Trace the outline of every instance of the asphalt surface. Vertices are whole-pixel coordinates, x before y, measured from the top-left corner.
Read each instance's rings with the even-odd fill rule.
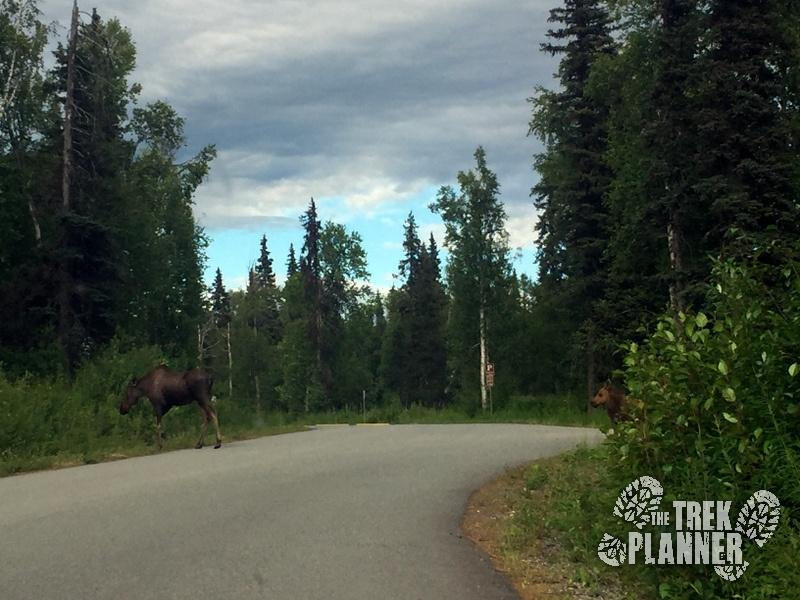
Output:
[[[603,437],[596,430],[518,425],[407,425],[375,427],[326,427],[306,432],[224,444],[221,449],[187,450],[115,462],[0,479],[0,599],[241,599],[299,600],[326,599],[490,600],[518,598],[504,577],[494,570],[488,558],[461,536],[460,519],[470,493],[504,470],[539,457],[563,452],[582,441],[597,442]]]

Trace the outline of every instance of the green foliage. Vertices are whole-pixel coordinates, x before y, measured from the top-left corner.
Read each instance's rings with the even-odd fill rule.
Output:
[[[151,415],[139,408],[126,417],[121,416],[118,409],[127,385],[134,376],[140,376],[165,360],[160,350],[153,347],[122,351],[120,341],[115,340],[94,361],[85,365],[71,382],[62,376],[51,379],[35,380],[30,375],[13,380],[0,369],[0,413],[3,417],[0,427],[0,471],[15,471],[32,458],[55,455],[88,456],[105,448],[154,441],[154,433]]]
[[[602,448],[590,449],[583,446],[557,457],[539,460],[527,466],[521,476],[525,485],[511,500],[512,512],[503,536],[503,551],[508,557],[527,552],[533,547],[537,556],[553,554],[562,555],[568,560],[561,561],[571,565],[570,579],[599,594],[602,587],[608,592],[608,586],[617,582],[618,578],[625,575],[625,570],[608,568],[597,559],[596,547],[605,531],[614,531],[614,518],[611,510],[617,495],[613,478],[605,467],[606,450]],[[636,595],[623,596],[620,589],[607,597],[635,597],[640,599],[649,597],[643,589]]]
[[[445,313],[447,301],[440,277],[438,251],[432,235],[429,246],[419,240],[415,217],[410,213],[405,223],[404,247],[405,255],[399,266],[400,275],[403,279],[403,285],[398,289],[391,290],[387,299],[388,315],[387,330],[384,341],[382,374],[387,388],[398,394],[404,406],[419,402],[429,407],[444,406],[447,382],[445,326]]]
[[[545,151],[537,156],[535,166],[541,177],[534,189],[534,203],[541,212],[539,231],[540,301],[553,303],[572,314],[562,333],[574,339],[566,357],[595,343],[598,381],[619,364],[614,352],[618,339],[642,340],[635,328],[644,323],[651,325],[668,300],[675,313],[703,302],[703,286],[711,271],[711,258],[739,251],[735,229],[764,245],[777,238],[797,240],[798,158],[793,149],[798,138],[797,77],[800,46],[796,23],[797,6],[790,2],[744,2],[675,0],[670,2],[569,0],[550,14],[559,27],[547,33],[552,43],[542,45],[543,50],[562,56],[558,75],[563,85],[557,92],[538,87],[529,131],[544,141]],[[619,31],[612,44],[607,32],[613,27]]]
[[[191,208],[192,196],[200,181],[195,179],[197,175],[206,173],[214,152],[208,147],[184,165],[176,165],[173,157],[183,144],[183,122],[168,105],[158,102],[134,111],[133,129],[136,136],[137,153],[129,172],[130,198],[121,211],[124,227],[120,227],[126,246],[125,279],[130,289],[123,311],[121,329],[145,343],[159,343],[177,354],[193,355],[196,330],[202,319],[201,297],[204,291],[202,276],[206,239],[196,225]]]
[[[181,165],[174,163],[176,153],[185,143],[184,122],[167,103],[159,102],[133,108],[141,86],[127,82],[135,66],[135,47],[130,33],[117,19],[103,20],[95,10],[88,19],[80,18],[73,44],[58,44],[55,70],[45,73],[42,57],[48,34],[57,30],[40,24],[36,0],[4,0],[0,6],[0,172],[0,299],[4,318],[0,328],[0,356],[11,372],[51,373],[64,366],[73,375],[81,363],[98,353],[116,334],[144,345],[159,344],[175,356],[191,354],[202,314],[202,273],[206,238],[195,223],[191,206],[194,191],[201,182],[215,153],[212,145]],[[67,144],[65,104],[69,106],[71,142]],[[54,336],[62,347],[57,353],[50,350]],[[68,73],[73,73],[69,92]]]
[[[534,107],[529,131],[545,143],[545,151],[537,155],[534,167],[541,177],[532,190],[535,206],[539,211],[537,253],[541,301],[558,306],[567,316],[561,335],[575,340],[565,359],[575,358],[584,365],[588,389],[594,388],[597,370],[606,371],[610,359],[606,341],[610,329],[606,312],[609,286],[608,249],[611,227],[606,200],[612,181],[612,172],[607,158],[608,119],[612,96],[589,93],[589,81],[596,63],[616,52],[610,32],[610,19],[604,3],[597,0],[569,0],[560,8],[552,9],[549,21],[559,25],[546,33],[552,42],[540,44],[543,52],[561,56],[558,75],[561,86],[560,91],[549,91],[541,87],[530,101]]]
[[[513,285],[513,276],[505,221],[507,217],[504,205],[499,199],[499,182],[496,175],[488,166],[484,149],[478,146],[474,154],[476,169],[458,173],[459,192],[448,186],[441,187],[430,209],[441,216],[445,226],[445,246],[449,252],[446,268],[447,289],[450,301],[446,331],[449,347],[449,365],[453,392],[467,407],[475,402],[480,393],[480,406],[484,411],[488,408],[482,382],[481,347],[488,362],[493,362],[495,348],[502,344],[493,333],[494,325],[510,315],[503,315],[504,301]]]
[[[284,380],[278,387],[281,404],[292,413],[337,410],[361,399],[364,392],[369,391],[372,399],[377,392],[377,366],[374,362],[382,333],[383,309],[379,302],[376,306],[363,280],[368,278],[367,261],[360,234],[348,231],[343,225],[332,222],[322,224],[317,217],[316,206],[312,198],[308,209],[300,219],[305,232],[298,272],[290,257],[291,275],[284,286],[280,320],[283,334],[279,346]]]
[[[790,597],[798,582],[791,577],[770,578],[777,572],[796,573],[796,554],[788,550],[799,545],[798,526],[800,519],[800,394],[797,359],[800,354],[800,264],[795,251],[773,246],[757,249],[754,258],[740,262],[730,260],[715,262],[707,310],[680,314],[677,320],[664,315],[644,344],[629,343],[625,360],[625,379],[631,401],[632,420],[621,425],[619,433],[609,439],[620,480],[652,473],[674,497],[699,500],[728,499],[740,507],[755,490],[767,489],[779,498],[784,511],[779,528],[783,533],[760,553],[746,553],[751,565],[742,581],[728,585],[727,590],[747,590],[748,597]],[[693,570],[692,580],[698,579],[712,597],[728,595],[721,580],[698,568]],[[686,587],[664,573],[672,597],[687,597],[696,585]]]

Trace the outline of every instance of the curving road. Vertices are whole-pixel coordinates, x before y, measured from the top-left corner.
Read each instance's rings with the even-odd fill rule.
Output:
[[[603,438],[599,432],[587,429],[517,425],[410,425],[375,427],[327,427],[301,433],[226,444],[219,450],[189,450],[0,480],[0,598],[5,599],[189,599],[352,600],[399,599],[486,600],[518,598],[514,591],[483,554],[460,536],[460,517],[470,493],[506,468],[568,449],[582,441],[593,443]]]

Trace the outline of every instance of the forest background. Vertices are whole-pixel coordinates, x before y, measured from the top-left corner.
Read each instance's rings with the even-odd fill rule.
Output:
[[[200,365],[213,371],[221,421],[246,427],[314,418],[404,420],[430,409],[468,416],[529,420],[560,412],[587,424],[586,403],[602,381],[612,376],[632,393],[634,418],[609,443],[619,481],[648,469],[678,488],[713,499],[726,492],[743,498],[759,485],[776,493],[787,509],[786,543],[797,544],[797,512],[800,507],[800,449],[798,207],[800,184],[800,8],[790,0],[609,0],[568,0],[551,11],[552,28],[541,49],[562,59],[554,87],[533,89],[529,132],[545,143],[536,157],[532,198],[540,219],[530,227],[537,241],[538,279],[518,276],[512,268],[498,180],[483,149],[477,145],[474,165],[457,175],[458,187],[443,186],[429,206],[445,224],[446,264],[434,239],[420,240],[413,213],[405,221],[397,286],[384,296],[364,285],[369,264],[358,233],[337,222],[320,222],[313,199],[302,216],[303,236],[276,265],[265,233],[245,290],[226,290],[222,272],[208,290],[202,280],[208,239],[192,213],[192,197],[214,162],[213,144],[180,164],[175,157],[185,144],[183,119],[165,102],[135,105],[141,87],[127,81],[136,63],[131,33],[116,19],[76,18],[56,52],[56,68],[45,70],[43,56],[49,34],[33,0],[0,0],[0,463],[10,472],[36,457],[70,454],[93,460],[100,439],[106,449],[153,441],[146,409],[124,419],[116,411],[128,381],[163,362],[179,370]],[[197,417],[184,409],[165,427],[181,433]],[[486,365],[494,366],[494,386],[487,386]],[[286,269],[285,285],[276,284],[276,269]],[[763,568],[783,573],[792,566],[781,563]]]

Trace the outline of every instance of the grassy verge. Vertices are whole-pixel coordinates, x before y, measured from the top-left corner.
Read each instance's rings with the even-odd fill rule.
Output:
[[[597,545],[605,530],[613,531],[612,511],[617,494],[601,459],[604,449],[592,449],[582,446],[576,450],[556,457],[539,460],[515,472],[516,485],[507,502],[510,516],[500,531],[500,546],[505,567],[512,578],[520,580],[521,589],[536,589],[544,582],[558,582],[554,597],[584,598],[647,599],[657,597],[649,591],[650,585],[636,578],[632,570],[616,569],[607,566],[597,558]]]
[[[155,453],[155,435],[149,403],[142,401],[126,416],[120,416],[117,409],[118,394],[101,390],[93,403],[88,402],[86,390],[61,383],[32,385],[24,381],[8,389],[19,396],[18,404],[28,409],[14,413],[18,422],[8,424],[4,447],[0,447],[0,476],[31,471],[89,464]],[[416,406],[406,408],[392,405],[361,411],[353,409],[326,413],[293,415],[277,412],[258,415],[222,400],[218,404],[223,442],[304,430],[305,426],[326,423],[360,423],[427,424],[513,422],[598,427],[608,422],[605,413],[597,410],[587,412],[581,403],[570,397],[539,397],[517,396],[503,409],[472,414],[453,408],[437,410]],[[165,439],[163,451],[193,448],[199,435],[199,413],[195,405],[175,408],[165,416],[163,426]],[[209,434],[213,442],[213,427]]]
[[[10,448],[0,454],[0,477],[34,471],[64,468],[112,461],[141,456],[148,456],[159,452],[155,444],[155,429],[151,441],[121,438],[100,438],[89,444],[75,450],[60,450],[54,453],[39,454],[28,452],[17,454]],[[253,427],[230,427],[223,430],[223,444],[234,441],[303,431],[307,428],[303,424],[265,425]],[[178,431],[173,434],[167,433],[161,452],[194,448],[199,436],[199,428],[195,431]],[[206,437],[206,446],[212,447],[214,442],[213,427]]]
[[[396,405],[371,408],[365,411],[360,411],[355,408],[327,413],[297,416],[298,420],[308,424],[326,423],[339,424],[377,423],[408,424],[490,423],[520,423],[587,427],[598,428],[608,426],[609,421],[605,412],[598,409],[586,410],[585,402],[570,396],[513,396],[506,406],[493,410],[470,412],[462,409],[450,407],[436,410],[416,405],[404,408]]]
[[[791,507],[786,507],[775,535],[762,549],[746,542],[743,551],[749,566],[745,574],[735,582],[725,582],[716,575],[712,566],[644,565],[642,560],[612,568],[599,560],[596,550],[604,532],[624,540],[632,527],[613,516],[613,506],[620,492],[630,480],[620,481],[608,469],[608,447],[590,448],[583,447],[561,456],[539,460],[506,474],[474,495],[465,515],[464,528],[466,535],[493,558],[497,567],[508,574],[524,600],[543,597],[554,598],[651,599],[782,598],[797,597],[800,534]]]

